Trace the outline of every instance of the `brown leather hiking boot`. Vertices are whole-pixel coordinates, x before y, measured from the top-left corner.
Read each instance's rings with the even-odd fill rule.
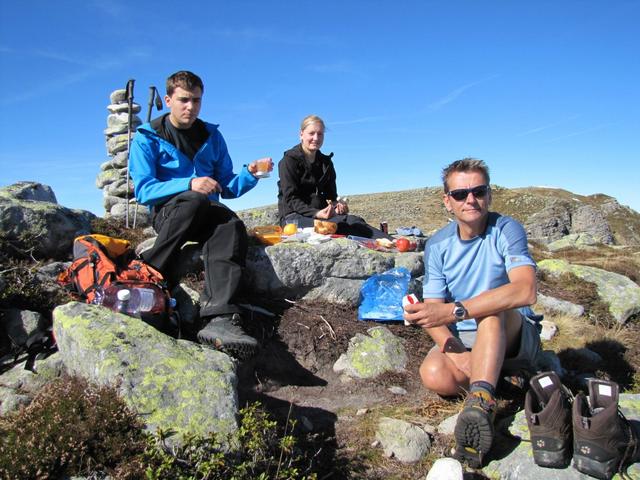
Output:
[[[556,372],[545,372],[535,376],[529,381],[530,387],[525,396],[525,414],[531,437],[531,442],[535,464],[549,468],[564,468],[569,465],[571,458],[571,437],[572,433],[571,412],[571,394],[562,384]]]
[[[622,414],[618,408],[619,388],[617,383],[593,378],[588,381],[588,398],[582,393],[576,396],[573,407],[574,463],[574,467],[581,472],[600,479],[609,479],[619,472],[623,472],[626,466],[640,460],[640,449],[639,444],[640,432],[634,430],[633,426]]]
[[[481,467],[485,458],[492,446],[494,437],[494,422],[497,404],[495,399],[486,391],[478,390],[468,395],[465,400],[463,409],[458,417],[454,432],[456,446],[454,457],[461,461],[465,461],[471,466],[475,468]]]

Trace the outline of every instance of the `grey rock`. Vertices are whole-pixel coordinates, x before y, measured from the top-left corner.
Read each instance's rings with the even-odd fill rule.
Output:
[[[128,152],[124,151],[117,154],[112,157],[111,161],[115,168],[124,168],[127,166],[128,160]]]
[[[589,234],[597,243],[609,244],[613,244],[613,235],[606,219],[601,210],[587,204],[582,204],[576,208],[572,214],[571,221],[571,233],[578,234]]]
[[[279,217],[277,207],[272,205],[270,206],[262,207],[245,210],[241,210],[236,212],[238,216],[245,224],[248,230],[250,230],[257,226],[272,225],[279,225]]]
[[[115,104],[111,104],[106,107],[110,113],[120,113],[129,111],[128,104],[126,103],[119,103]],[[141,106],[134,102],[132,106],[132,113],[136,114],[141,111]]]
[[[0,194],[4,196],[5,195],[20,200],[30,200],[42,202],[46,202],[58,204],[55,194],[50,186],[35,182],[25,181],[21,181],[10,185],[0,188]]]
[[[46,327],[46,320],[41,313],[25,310],[11,308],[4,311],[4,329],[6,334],[16,346],[25,347],[28,337]]]
[[[557,325],[553,322],[547,320],[543,320],[539,323],[541,327],[540,338],[543,341],[548,341],[552,339],[556,334],[558,330]]]
[[[566,248],[583,249],[592,247],[600,242],[590,233],[574,233],[565,236],[548,244],[547,247],[549,251],[557,251]]]
[[[503,480],[531,480],[543,478],[547,480],[591,479],[591,477],[582,474],[570,466],[564,469],[552,469],[539,467],[534,463],[531,448],[530,436],[525,417],[524,411],[520,411],[515,417],[508,428],[508,435],[501,435],[500,440],[505,446],[505,451],[514,450],[505,457],[491,462],[483,469],[483,473],[491,478],[499,478]],[[636,421],[640,420],[640,394],[620,394],[620,407],[627,419]],[[628,469],[627,474],[632,478],[640,478],[640,463],[636,463]]]
[[[437,428],[438,433],[444,435],[453,435],[459,414],[458,413],[454,415],[449,417],[440,422]]]
[[[419,427],[404,421],[385,417],[380,419],[375,436],[384,450],[384,454],[389,457],[393,457],[404,463],[413,463],[419,461],[431,449],[431,442],[428,434]]]
[[[109,212],[114,205],[119,204],[126,204],[127,202],[125,198],[123,198],[107,194],[104,190],[103,193],[103,206],[106,211]]]
[[[352,305],[356,305],[359,299],[361,287],[365,280],[358,280],[339,278],[327,278],[324,283],[317,287],[312,289],[302,298],[308,300],[322,300],[337,304]]]
[[[397,386],[392,386],[388,388],[388,390],[389,392],[395,395],[401,395],[399,396],[407,395],[407,390],[401,387]]]
[[[530,216],[524,226],[529,239],[548,243],[552,241],[557,240],[570,233],[571,225],[571,217],[569,209],[566,206],[554,203],[546,207],[542,210]]]
[[[589,266],[575,265],[562,260],[545,259],[538,263],[538,268],[552,275],[558,275],[565,272],[571,273],[582,279],[596,284],[597,290],[601,299],[608,304],[611,316],[618,322],[623,324],[633,315],[640,312],[640,286],[623,275]]]
[[[44,359],[40,360],[36,359],[34,367],[37,373],[24,369],[24,362],[18,364],[2,375],[2,381],[0,384],[0,415],[5,415],[15,410],[23,405],[27,405],[42,387],[61,375],[65,372],[63,363],[61,357],[56,353]]]
[[[148,207],[143,205],[130,203],[128,208],[129,212],[129,222],[131,226],[135,219],[136,227],[142,227],[150,224],[150,213]],[[108,216],[114,217],[120,219],[125,219],[127,208],[127,203],[117,203],[111,207]]]
[[[110,103],[113,104],[125,103],[127,100],[126,89],[118,89],[113,91],[110,95]]]
[[[126,171],[123,176],[122,173],[119,178],[113,182],[105,186],[103,189],[104,194],[106,194],[122,198],[126,200],[127,196],[130,199],[134,198],[134,185],[132,180],[126,181]]]
[[[108,139],[106,144],[108,155],[115,155],[121,152],[127,151],[129,137],[126,133],[124,134],[118,134],[113,136]]]
[[[100,172],[96,178],[95,184],[97,188],[102,189],[106,186],[119,180],[125,178],[126,174],[126,170],[116,169],[108,169]]]
[[[0,236],[24,251],[32,251],[36,258],[66,259],[70,256],[73,239],[79,235],[91,232],[91,222],[96,216],[90,212],[82,210],[72,210],[53,203],[30,200],[20,200],[7,195],[4,190],[0,192]]]
[[[387,371],[401,372],[405,370],[407,357],[402,340],[391,333],[389,329],[383,326],[377,326],[367,330],[368,335],[356,334],[350,341],[347,352],[341,356],[334,365],[333,370],[337,373],[343,373],[351,377],[360,378],[370,378],[375,377]]]
[[[567,301],[548,296],[538,293],[537,298],[537,305],[541,306],[546,311],[576,317],[581,317],[584,313],[584,307]]]
[[[126,132],[129,122],[129,115],[125,112],[120,113],[114,113],[107,116],[107,127],[120,127],[124,126]],[[142,120],[138,116],[134,114],[131,118],[132,125],[137,126],[142,124]]]
[[[177,435],[169,439],[170,445],[180,445],[184,433],[203,435],[213,432],[220,433],[223,439],[237,430],[237,406],[235,362],[225,354],[184,340],[176,340],[163,334],[140,320],[112,312],[102,307],[73,302],[54,309],[54,329],[60,354],[68,371],[101,385],[118,385],[119,393],[134,410],[143,414],[148,430],[154,431],[158,429],[175,431]]]

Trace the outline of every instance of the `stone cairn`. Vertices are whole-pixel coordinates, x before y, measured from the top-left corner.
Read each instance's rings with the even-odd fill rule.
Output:
[[[107,118],[107,127],[104,131],[106,142],[107,153],[111,158],[100,166],[100,172],[96,179],[96,186],[103,191],[103,205],[105,209],[105,217],[115,217],[125,223],[128,195],[129,221],[129,226],[143,227],[149,225],[150,219],[149,211],[147,207],[137,204],[134,193],[133,183],[127,176],[128,152],[128,132],[129,110],[125,89],[119,89],[112,92],[110,96],[110,103],[107,107],[109,114]],[[141,110],[140,104],[132,103],[131,136],[142,122],[138,114]]]

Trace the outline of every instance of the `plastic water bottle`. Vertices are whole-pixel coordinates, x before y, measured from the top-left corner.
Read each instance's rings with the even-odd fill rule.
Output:
[[[139,317],[143,314],[153,314],[166,312],[168,302],[166,297],[157,286],[149,285],[132,285],[112,284],[104,290],[101,304],[110,309],[130,316]]]

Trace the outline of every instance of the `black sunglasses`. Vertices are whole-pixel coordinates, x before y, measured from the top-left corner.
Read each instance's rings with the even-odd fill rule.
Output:
[[[490,190],[490,185],[481,185],[472,188],[466,189],[459,189],[453,190],[448,192],[447,195],[451,197],[457,201],[464,201],[471,192],[475,198],[481,198],[485,197]]]

